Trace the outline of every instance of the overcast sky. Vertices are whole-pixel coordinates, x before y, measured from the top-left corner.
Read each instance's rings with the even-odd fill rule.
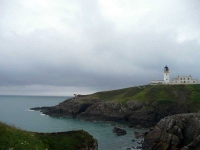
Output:
[[[65,95],[70,96],[75,93],[80,94],[86,94],[104,90],[116,89],[146,84],[150,83],[152,80],[163,79],[163,70],[166,64],[169,67],[171,79],[181,75],[191,75],[196,79],[200,79],[200,0],[105,0],[2,0],[0,2],[0,94],[27,95]]]

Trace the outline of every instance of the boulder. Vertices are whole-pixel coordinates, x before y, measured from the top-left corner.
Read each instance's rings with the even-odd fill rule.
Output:
[[[115,127],[113,127],[115,128],[111,131],[118,136],[126,135],[126,131],[122,129]]]
[[[134,132],[135,136],[136,139],[143,138],[144,138],[144,133]]]
[[[180,114],[167,117],[161,119],[159,123],[150,131],[146,134],[144,138],[143,149],[146,150],[161,150],[159,149],[166,150],[175,150],[173,149],[180,150],[192,149],[196,150],[200,149],[200,113],[191,113],[187,114]]]

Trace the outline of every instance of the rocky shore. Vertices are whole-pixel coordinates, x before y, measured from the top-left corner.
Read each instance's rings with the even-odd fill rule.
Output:
[[[140,126],[143,127],[151,127],[155,126],[158,121],[163,118],[170,115],[190,112],[190,110],[184,106],[184,102],[183,104],[177,102],[171,103],[148,102],[142,102],[135,100],[128,101],[124,103],[112,101],[105,101],[102,99],[96,98],[92,98],[89,96],[81,96],[72,98],[66,100],[55,106],[49,107],[41,107],[31,108],[31,110],[35,110],[40,111],[45,114],[54,117],[69,117],[78,118],[90,121],[97,120],[108,121],[112,121],[125,122],[130,124],[130,127]]]
[[[200,113],[190,113],[186,114],[180,114],[167,117],[163,118],[150,132],[146,134],[144,139],[143,148],[145,150],[199,150],[200,148]]]
[[[194,112],[199,112],[200,105],[199,98],[200,85],[169,85],[151,86],[147,86],[127,88],[125,89],[110,91],[100,92],[89,95],[79,95],[66,100],[55,106],[49,107],[42,107],[32,108],[32,110],[36,110],[53,117],[71,117],[91,121],[97,120],[106,121],[112,121],[128,123],[130,127],[155,127],[145,134],[144,142],[141,142],[144,150],[196,150],[200,149],[200,114]],[[117,134],[116,128],[113,132]],[[137,136],[142,138],[142,135]]]

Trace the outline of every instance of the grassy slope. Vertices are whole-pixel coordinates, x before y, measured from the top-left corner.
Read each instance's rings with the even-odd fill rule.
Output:
[[[25,131],[7,125],[3,123],[0,123],[0,149],[2,150],[13,149],[15,150],[30,149],[44,150],[49,149],[47,150],[55,149],[66,149],[71,150],[83,148],[87,147],[93,144],[95,142],[94,141],[93,137],[86,132],[84,131],[74,131],[59,133],[46,133],[44,134]]]
[[[102,99],[106,101],[116,101],[125,103],[126,102],[130,100],[136,100],[144,102],[147,101],[173,101],[184,100],[188,102],[200,102],[200,84],[195,84],[197,85],[151,85],[132,87],[124,89],[115,90],[111,91],[107,91],[95,93],[90,96],[94,97],[97,97]]]

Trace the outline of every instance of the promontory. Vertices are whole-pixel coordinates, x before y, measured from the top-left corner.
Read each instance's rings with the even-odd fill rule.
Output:
[[[186,84],[184,85],[147,85],[139,86],[116,90],[99,92],[89,95],[78,95],[62,102],[55,106],[49,107],[42,107],[32,108],[32,110],[38,110],[47,115],[55,117],[69,117],[78,118],[91,121],[95,120],[112,121],[124,122],[129,124],[131,126],[151,127],[155,125],[163,118],[172,115],[176,114],[198,112],[200,109],[200,84]]]

